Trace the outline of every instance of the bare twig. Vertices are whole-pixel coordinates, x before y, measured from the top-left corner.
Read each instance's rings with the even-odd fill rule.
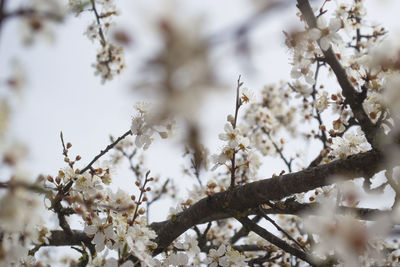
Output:
[[[257,28],[256,26],[262,22],[262,20],[266,18],[268,14],[272,14],[272,11],[287,6],[289,6],[291,1],[278,0],[276,1],[266,1],[264,7],[255,13],[251,15],[242,22],[238,24],[231,27],[225,28],[215,33],[208,37],[210,44],[215,45],[226,42],[226,41],[230,41],[234,38]]]
[[[131,135],[131,131],[129,129],[128,131],[118,138],[112,143],[110,144],[96,156],[94,158],[89,164],[80,171],[80,174],[82,174],[91,168],[91,167],[98,159],[104,155],[113,148],[121,141],[129,135]]]
[[[144,195],[147,189],[146,190],[146,185],[148,182],[154,180],[151,178],[149,178],[150,171],[147,171],[143,185],[142,184],[141,186],[139,182],[135,182],[139,185],[140,193],[138,200],[136,202],[136,206],[132,220],[131,219],[128,223],[131,225],[133,225],[133,224],[138,216],[139,216],[139,212],[138,211],[144,197]]]
[[[235,110],[234,120],[232,124],[233,129],[237,128],[236,127],[237,122],[238,114],[239,109],[242,103],[240,97],[239,98],[240,91],[240,87],[244,84],[240,81],[241,77],[239,74],[239,77],[237,81],[236,93]],[[232,188],[235,186],[235,182],[236,164],[236,154],[237,152],[238,151],[234,150],[231,160],[231,179],[230,188]]]
[[[159,193],[159,194],[156,195],[152,200],[147,202],[148,203],[148,207],[149,206],[161,198],[162,194],[164,193],[167,186],[170,180],[171,179],[167,179],[164,183]]]
[[[281,239],[266,230],[250,220],[249,218],[245,217],[237,217],[236,219],[245,227],[249,230],[254,232],[258,235],[276,246],[285,251],[308,263],[312,266],[316,266],[316,265],[313,261],[311,256],[304,252],[298,249],[291,246],[287,243]]]
[[[316,113],[315,119],[318,121],[319,127],[320,132],[321,130],[321,135],[319,135],[319,137],[323,145],[324,150],[325,149],[327,148],[327,143],[326,145],[327,139],[327,137],[325,131],[322,129],[321,128],[323,125],[322,119],[319,111],[315,104],[314,108]],[[316,87],[319,74],[319,71],[322,65],[324,65],[324,63],[320,63],[320,61],[317,61],[316,69],[314,78],[315,82],[313,86],[312,96],[314,103],[316,102],[316,94],[317,92]]]
[[[292,172],[292,163],[293,159],[288,160],[283,154],[282,149],[278,147],[278,146],[272,138],[269,132],[263,126],[261,129],[267,136],[269,138],[275,149],[277,151],[281,158],[283,160],[287,167],[289,172]]]
[[[272,224],[288,238],[292,241],[300,248],[305,252],[307,252],[306,251],[305,247],[292,237],[282,228],[271,218],[269,217],[261,207],[259,207],[259,211],[262,216]]]
[[[238,231],[236,232],[234,236],[232,236],[230,240],[230,244],[235,244],[239,239],[248,235],[249,233],[249,231],[244,227],[243,227]],[[258,223],[261,218],[261,216],[257,215],[251,220],[255,223]]]

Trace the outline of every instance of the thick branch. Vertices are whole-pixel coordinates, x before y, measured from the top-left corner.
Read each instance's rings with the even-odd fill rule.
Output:
[[[297,172],[284,175],[236,187],[228,191],[215,194],[201,200],[178,215],[174,220],[152,223],[150,226],[157,232],[158,236],[156,240],[158,247],[153,254],[161,253],[172,241],[194,225],[207,221],[207,219],[217,214],[226,213],[227,209],[245,213],[250,209],[254,209],[270,200],[279,200],[290,195],[311,190],[326,185],[333,183],[331,177],[339,178],[346,180],[361,177],[365,174],[365,170],[378,172],[383,169],[383,157],[381,153],[374,151],[369,151],[331,162],[327,164]]]
[[[307,215],[317,213],[321,206],[319,203],[312,203],[308,204],[300,203],[291,198],[274,206],[279,208],[267,209],[262,210],[268,214],[276,214],[299,215],[305,214]],[[342,206],[337,206],[337,213],[343,215],[349,214],[360,220],[366,220],[371,221],[375,220],[384,216],[389,216],[392,212],[389,210],[385,210],[365,208],[350,207]]]
[[[265,209],[264,212],[270,215],[276,215],[280,214],[285,215],[294,215],[301,216],[304,214],[311,214],[315,215],[318,214],[318,209],[321,207],[319,203],[311,203],[307,204],[298,202],[290,198],[289,201],[279,202],[276,206],[277,208]],[[337,209],[337,213],[343,215],[351,215],[360,220],[370,221],[374,221],[383,216],[389,216],[392,211],[390,210],[385,210],[366,208],[349,207],[345,206],[339,206]],[[222,211],[217,213],[212,214],[209,216],[202,219],[199,224],[205,223],[213,221],[226,219],[231,217],[230,213],[226,211]],[[257,208],[251,208],[245,212],[241,213],[246,216],[253,215],[257,214]]]
[[[55,230],[51,232],[51,237],[49,238],[49,242],[48,244],[44,244],[41,246],[79,246],[83,243],[87,245],[92,243],[91,242],[92,238],[88,237],[83,231],[76,230],[72,230],[72,234],[70,235],[66,234],[64,231],[60,230]]]
[[[364,175],[364,169],[377,172],[383,169],[383,157],[379,152],[373,151],[368,152],[362,153],[347,158],[334,161],[330,163],[305,170],[236,187],[234,189],[224,192],[215,194],[201,200],[175,217],[174,219],[153,223],[149,226],[156,231],[158,236],[155,240],[159,246],[154,252],[155,255],[161,252],[175,239],[191,227],[209,220],[214,220],[220,215],[219,219],[232,217],[232,213],[227,212],[235,210],[238,216],[257,211],[258,205],[268,202],[270,200],[278,200],[296,193],[304,192],[319,187],[333,183],[330,177],[335,176],[340,176],[344,180],[352,179]],[[64,246],[77,245],[81,243],[90,244],[91,240],[84,232],[72,230],[72,236],[63,231],[53,231],[48,246]],[[287,204],[281,211],[266,210],[266,213],[285,213],[289,214],[312,210],[314,206],[302,204],[294,205]],[[350,209],[355,211],[360,218],[370,218],[370,215],[386,213],[385,211],[381,211],[368,209],[356,209]],[[339,212],[346,212],[351,208],[340,207]]]
[[[5,4],[6,0],[0,0],[0,31],[1,33],[1,29],[3,21],[5,17],[4,11],[5,9]]]

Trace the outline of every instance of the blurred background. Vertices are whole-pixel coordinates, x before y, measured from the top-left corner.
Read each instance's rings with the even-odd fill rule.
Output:
[[[23,45],[28,35],[19,18],[10,18],[3,22],[0,34],[0,73],[1,97],[7,96],[9,78],[17,72],[23,84],[17,97],[12,99],[8,140],[20,143],[27,147],[27,159],[21,169],[33,180],[40,174],[55,174],[64,166],[60,136],[60,130],[64,135],[65,140],[72,143],[71,154],[80,154],[82,167],[109,144],[109,135],[120,136],[130,128],[135,102],[160,102],[163,98],[156,89],[161,73],[157,68],[157,61],[166,45],[165,33],[173,23],[181,30],[176,38],[172,40],[178,55],[184,54],[186,44],[203,46],[202,73],[188,73],[184,75],[199,75],[192,93],[196,97],[189,111],[177,107],[187,104],[185,99],[172,104],[182,113],[181,118],[198,121],[201,140],[213,154],[222,146],[217,134],[222,133],[227,115],[234,112],[236,82],[240,74],[245,87],[251,88],[256,95],[265,85],[290,80],[290,52],[286,46],[283,32],[304,28],[296,15],[295,1],[241,0],[201,1],[121,0],[116,2],[120,16],[114,16],[112,20],[115,24],[114,31],[110,31],[109,38],[115,38],[116,34],[122,32],[126,35],[125,50],[125,60],[126,68],[123,73],[102,84],[100,76],[95,76],[93,66],[99,46],[98,42],[89,40],[84,33],[94,20],[93,12],[84,12],[76,16],[70,13],[61,24],[53,23],[46,34],[35,36],[32,45]],[[176,133],[173,138],[165,140],[157,137],[145,154],[145,166],[154,175],[159,175],[162,180],[173,177],[180,187],[180,195],[185,198],[185,189],[196,183],[195,179],[185,176],[182,172],[187,163],[183,158],[185,133],[184,123],[178,121]],[[368,17],[385,27],[391,36],[398,34],[398,13],[400,2],[395,0],[365,0]],[[134,189],[134,181],[128,167],[123,165],[114,173],[115,188]],[[285,168],[279,159],[266,158],[259,176],[267,178]],[[157,221],[166,219],[170,203],[163,202],[150,213],[150,221]],[[29,5],[29,1],[13,1],[7,1],[6,11]],[[310,145],[307,154],[310,160],[321,148]],[[312,1],[313,5],[319,6],[323,1]],[[305,148],[297,145],[290,148],[300,150]],[[206,92],[197,98],[200,89]]]

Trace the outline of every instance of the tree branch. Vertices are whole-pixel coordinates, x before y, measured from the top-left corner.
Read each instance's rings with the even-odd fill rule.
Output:
[[[126,132],[121,136],[117,138],[114,142],[110,144],[96,156],[93,159],[89,164],[80,171],[80,174],[82,174],[91,168],[91,167],[96,161],[110,150],[126,137],[131,134],[131,131],[129,130]]]
[[[53,230],[51,233],[48,244],[44,244],[41,246],[68,246],[81,245],[82,241],[84,243],[88,242],[90,243],[92,239],[86,235],[83,231],[78,230],[74,230],[72,231],[72,235],[67,235],[64,231],[60,230]]]
[[[382,153],[375,151],[369,151],[338,160],[312,168],[297,172],[255,182],[241,186],[236,187],[230,190],[212,195],[202,199],[178,215],[172,220],[151,223],[150,227],[155,230],[158,236],[155,241],[159,245],[154,252],[155,255],[161,252],[175,239],[188,229],[197,224],[204,223],[217,214],[222,214],[227,212],[227,210],[235,210],[244,214],[250,210],[254,209],[270,200],[278,200],[296,193],[305,192],[334,182],[330,179],[332,176],[339,177],[344,180],[353,179],[365,175],[365,170],[378,172],[384,168],[383,161],[384,159]]]
[[[217,215],[227,218],[232,217],[232,213],[227,212],[235,209],[237,217],[246,216],[251,212],[257,212],[258,205],[268,202],[270,200],[278,200],[296,193],[304,192],[319,187],[333,183],[330,177],[335,176],[341,176],[343,180],[347,180],[360,177],[364,174],[365,170],[378,172],[385,167],[383,163],[384,158],[381,153],[374,151],[369,151],[338,160],[319,166],[301,171],[255,182],[241,186],[238,186],[230,190],[212,195],[199,201],[178,215],[173,219],[160,222],[154,222],[150,226],[158,235],[155,241],[159,246],[152,253],[156,255],[163,251],[170,243],[187,230],[196,225],[202,223],[215,219]],[[71,236],[63,231],[53,231],[48,246],[64,246],[77,245],[81,242],[85,242],[85,244],[91,244],[91,239],[84,232],[73,230]],[[286,214],[297,213],[314,209],[314,205],[302,204],[290,205],[286,203],[285,208],[281,210],[264,210],[270,214],[277,213]],[[381,214],[386,212],[370,209],[352,209],[345,207],[339,207],[340,212],[356,211],[361,218],[369,218],[375,214]]]
[[[258,235],[276,246],[298,258],[301,259],[306,262],[313,266],[317,265],[312,261],[312,260],[310,256],[304,252],[291,246],[287,243],[281,239],[274,235],[250,220],[250,219],[246,217],[241,217],[243,218],[236,218],[241,224],[249,230],[254,232]]]
[[[321,49],[325,57],[325,61],[332,69],[337,79],[339,84],[342,89],[342,93],[346,100],[346,101],[350,106],[356,119],[357,119],[368,141],[373,147],[377,147],[379,139],[377,140],[378,127],[372,123],[368,116],[365,112],[362,105],[364,99],[360,95],[355,89],[351,83],[348,78],[345,70],[339,61],[334,52],[332,48],[327,49],[329,50],[324,51]],[[311,29],[317,27],[317,20],[313,12],[308,0],[297,0],[297,6],[301,12],[306,22]]]
[[[306,248],[302,245],[289,234],[272,219],[268,216],[266,212],[260,206],[259,209],[260,212],[263,217],[267,220],[277,229],[283,233],[286,237],[292,241],[300,248],[305,252],[306,252]]]

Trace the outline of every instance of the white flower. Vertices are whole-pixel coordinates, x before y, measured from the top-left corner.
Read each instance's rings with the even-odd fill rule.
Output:
[[[256,98],[254,92],[253,92],[249,89],[246,87],[247,88],[243,88],[241,94],[241,99],[242,103],[247,103],[251,102],[250,103],[254,102]]]
[[[148,247],[156,247],[156,243],[150,240],[154,240],[157,236],[155,232],[146,226],[144,221],[137,221],[140,223],[136,223],[131,226],[128,226],[128,231],[120,233],[126,241],[129,250],[133,253],[140,259],[144,260],[148,258]]]
[[[314,73],[310,68],[311,66],[311,62],[308,60],[301,60],[301,61],[294,63],[290,74],[292,79],[298,79],[303,76],[306,82],[311,85],[315,84]]]
[[[150,111],[151,104],[147,102],[138,102],[135,104],[135,108],[139,113],[144,114],[148,114]]]
[[[310,86],[302,83],[298,80],[296,80],[293,84],[294,90],[302,96],[306,97],[311,95],[313,91],[313,88]]]
[[[122,46],[118,46],[114,44],[107,43],[101,47],[98,51],[96,58],[97,62],[91,65],[95,68],[95,75],[100,75],[102,79],[101,81],[103,85],[107,80],[111,80],[114,76],[121,73],[125,68],[124,53],[124,49]]]
[[[239,144],[239,139],[242,137],[240,132],[239,128],[233,128],[232,124],[228,123],[226,123],[224,128],[225,132],[226,133],[219,134],[219,138],[224,141],[228,141],[228,146],[233,149],[235,149]]]
[[[98,193],[99,191],[103,189],[102,182],[102,180],[96,175],[91,175],[90,173],[86,172],[84,174],[80,175],[77,176],[75,183],[74,190],[81,191],[81,192],[86,194],[91,195]]]
[[[319,94],[319,96],[317,100],[317,108],[320,112],[324,111],[327,107],[329,103],[328,94],[325,90],[322,94]]]
[[[35,12],[24,14],[19,21],[24,45],[32,45],[38,36],[39,37],[49,42],[54,42],[54,24],[62,21],[65,12],[64,7],[61,1],[35,0],[29,1],[31,6],[25,7],[29,9],[35,10]],[[51,14],[52,19],[46,19],[46,17],[39,14]]]
[[[186,266],[189,260],[189,258],[186,254],[182,252],[177,252],[179,253],[173,253],[167,257],[167,262],[169,265],[178,266]]]
[[[87,28],[84,34],[85,35],[93,42],[95,39],[99,38],[99,31],[100,27],[96,21],[93,21]]]
[[[323,16],[320,16],[317,20],[317,28],[314,28],[309,31],[310,38],[313,40],[319,40],[319,44],[322,50],[327,51],[330,47],[330,43],[333,42],[341,41],[342,39],[338,33],[336,32],[342,27],[342,23],[340,19],[336,18],[332,18],[329,23],[329,25],[328,26]]]
[[[106,244],[108,248],[112,249],[114,244],[116,243],[116,240],[118,240],[117,236],[114,231],[113,226],[113,225],[107,223],[105,218],[101,219],[98,217],[96,217],[92,219],[93,224],[85,226],[84,231],[87,235],[92,236],[93,236],[92,242],[95,246],[96,252],[100,252],[105,248]]]
[[[200,247],[199,249],[197,238],[186,234],[185,237],[185,244],[187,244],[188,248],[186,248],[188,256],[189,256],[192,258],[196,256],[200,253]]]
[[[245,255],[242,254],[236,250],[229,246],[227,249],[226,255],[224,256],[228,262],[228,265],[224,265],[226,266],[243,267],[247,266],[246,259]]]
[[[209,266],[211,267],[215,267],[219,266],[226,267],[232,266],[237,267],[247,266],[246,259],[246,257],[240,253],[229,246],[225,246],[225,244],[221,244],[217,250],[213,249],[210,250],[208,255],[205,261],[205,263],[210,264]]]
[[[147,125],[143,116],[137,116],[132,119],[131,130],[132,135],[136,135],[135,143],[137,147],[141,148],[142,146],[145,151],[148,147],[149,147],[152,141],[151,135],[152,135],[154,131]]]
[[[104,13],[105,12],[111,12],[116,11],[116,9],[115,0],[97,0],[98,3],[102,5]]]
[[[68,2],[70,10],[77,15],[83,11],[85,5],[84,0],[69,0]]]
[[[211,264],[208,266],[212,267],[216,267],[222,263],[224,263],[224,261],[223,259],[220,263],[220,259],[226,252],[226,246],[223,244],[221,244],[217,250],[213,249],[210,250],[208,255],[204,262],[207,264]]]
[[[136,206],[130,195],[125,191],[118,188],[119,189],[115,192],[111,192],[111,191],[107,192],[108,200],[107,198],[108,205],[112,206],[115,210],[119,210],[119,211],[123,210],[128,213],[128,214],[133,213],[134,209]]]
[[[214,167],[211,169],[214,170],[220,165],[222,165],[224,164],[229,160],[231,159],[234,153],[234,151],[232,148],[228,147],[224,147],[220,154],[215,154],[211,156],[211,159],[213,163],[215,163]]]
[[[367,151],[370,147],[365,137],[360,128],[356,128],[358,129],[354,132],[346,132],[343,137],[336,137],[332,138],[332,142],[331,149],[332,149],[331,154],[337,157],[343,158],[347,156]]]
[[[249,151],[247,158],[249,163],[248,166],[249,173],[251,177],[255,177],[259,168],[260,168],[261,164],[262,164],[258,155],[253,151]]]
[[[39,209],[40,205],[40,200],[39,196],[28,191],[22,188],[16,188],[18,189],[11,190],[2,195],[0,199],[0,221],[1,231],[6,232],[21,232],[25,231],[29,233],[37,232],[36,226],[41,222],[41,216],[38,215],[43,211]]]

